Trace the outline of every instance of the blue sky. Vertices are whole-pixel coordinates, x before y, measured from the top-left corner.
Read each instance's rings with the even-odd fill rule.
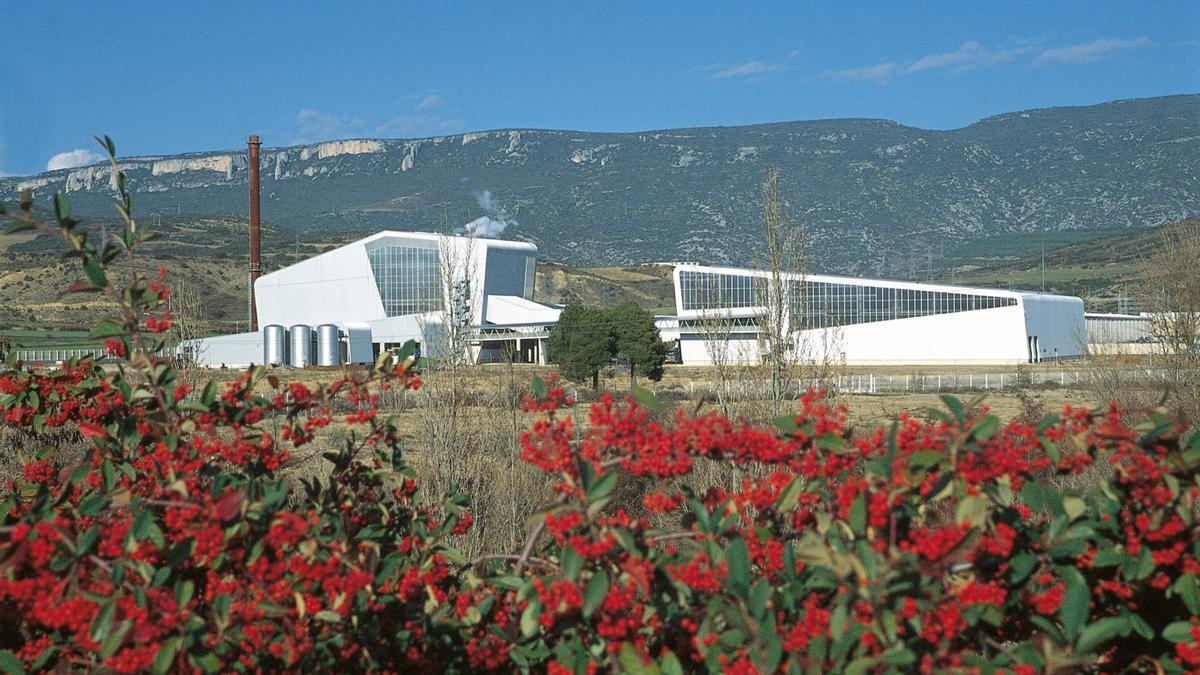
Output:
[[[247,133],[259,133],[268,147],[346,137],[416,137],[507,127],[594,130],[636,130],[844,117],[877,117],[925,128],[957,128],[989,115],[1021,109],[1200,91],[1200,2],[791,3],[621,2],[597,3],[332,3],[243,1],[234,3],[0,2],[0,173],[29,174],[91,160],[91,133],[111,134],[123,155],[163,154],[242,147]]]

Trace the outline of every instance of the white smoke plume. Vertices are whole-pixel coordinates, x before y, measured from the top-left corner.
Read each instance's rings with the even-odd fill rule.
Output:
[[[493,203],[491,190],[486,190],[472,194],[480,207],[486,214],[471,221],[459,229],[459,233],[482,238],[495,238],[501,235],[508,226],[518,224],[516,220],[507,213],[505,209]]]

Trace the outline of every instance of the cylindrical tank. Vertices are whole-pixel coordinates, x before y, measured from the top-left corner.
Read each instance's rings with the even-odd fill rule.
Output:
[[[263,327],[264,345],[263,364],[272,366],[283,365],[288,363],[287,344],[287,334],[285,328],[280,325],[273,324]]]
[[[289,332],[290,342],[290,365],[297,368],[303,368],[312,364],[312,330],[310,326],[302,324],[290,326]]]
[[[322,324],[317,327],[317,366],[333,366],[341,364],[340,353],[339,330],[335,324]]]

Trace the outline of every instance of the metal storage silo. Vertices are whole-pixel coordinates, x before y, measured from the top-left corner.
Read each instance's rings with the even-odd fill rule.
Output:
[[[290,342],[290,365],[297,368],[303,368],[312,364],[312,330],[310,326],[302,324],[292,325],[289,330]]]
[[[322,324],[317,327],[317,366],[331,366],[340,365],[342,362],[338,327],[333,324]]]
[[[272,366],[288,364],[287,341],[287,334],[284,326],[272,324],[263,327],[264,341],[264,349],[263,364]]]

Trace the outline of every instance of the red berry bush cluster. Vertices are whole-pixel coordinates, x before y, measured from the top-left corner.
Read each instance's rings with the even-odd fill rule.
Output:
[[[71,362],[51,372],[27,372],[12,360],[0,374],[2,424],[36,434],[51,429],[78,429],[89,449],[79,461],[35,448],[0,503],[0,671],[445,671],[816,672],[846,671],[1177,672],[1200,669],[1199,435],[1162,413],[1131,429],[1116,408],[1100,413],[1069,409],[1035,427],[1000,423],[986,409],[951,398],[932,424],[903,415],[888,428],[861,435],[848,429],[845,410],[814,392],[801,399],[798,412],[767,429],[708,414],[667,413],[652,397],[598,401],[579,429],[563,409],[573,405],[555,379],[535,382],[524,409],[536,418],[521,439],[523,459],[542,470],[554,490],[520,550],[465,561],[452,544],[473,524],[463,498],[420,496],[395,424],[378,410],[381,392],[420,386],[410,359],[383,358],[365,373],[348,375],[326,387],[283,386],[259,368],[226,385],[189,390],[167,357],[160,330],[170,323],[163,280],[136,275],[120,290],[106,278],[109,262],[132,254],[150,234],[133,221],[121,178],[118,206],[127,224],[122,234],[97,250],[78,229],[63,198],[55,199],[57,228],[88,278],[73,290],[108,294],[122,310],[94,330],[122,365]],[[352,429],[342,444],[324,455],[329,470],[318,479],[299,480],[288,469],[338,417]],[[697,468],[714,463],[733,468],[734,483],[696,487]],[[38,226],[26,196],[11,229]]]

